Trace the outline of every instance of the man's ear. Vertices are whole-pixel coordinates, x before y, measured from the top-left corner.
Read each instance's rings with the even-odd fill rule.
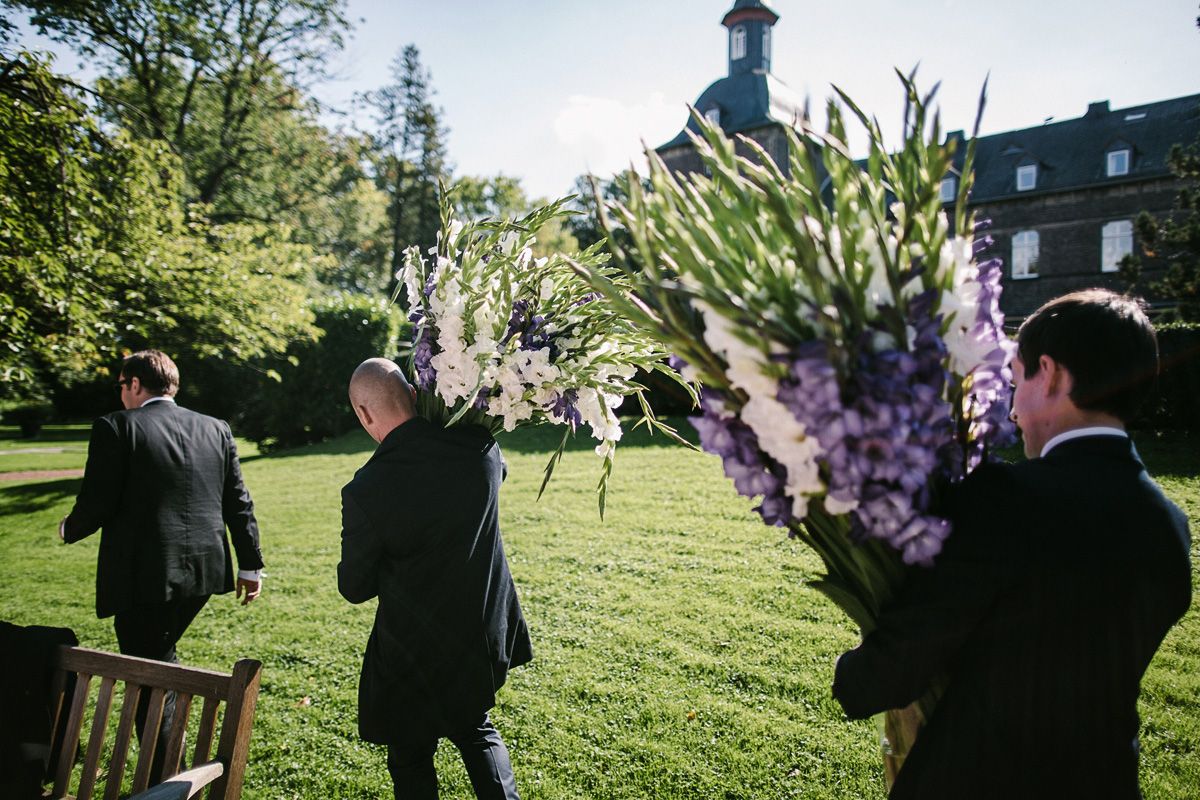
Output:
[[[361,404],[356,404],[354,407],[355,412],[363,428],[369,430],[373,422],[371,415],[366,406]]]
[[[139,377],[133,377],[127,380],[130,392],[135,395],[138,394],[141,389],[142,385]]]
[[[1062,394],[1068,396],[1073,386],[1073,378],[1064,366],[1047,355],[1043,354],[1039,360],[1040,369],[1046,376],[1046,395],[1051,396]]]

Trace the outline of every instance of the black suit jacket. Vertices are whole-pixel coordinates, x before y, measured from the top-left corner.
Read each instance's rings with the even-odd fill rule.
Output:
[[[173,402],[158,401],[136,409],[119,411],[97,419],[93,425],[81,491],[65,526],[65,541],[76,542],[103,528],[99,551],[96,590],[97,615],[104,618],[137,605],[232,591],[235,577],[226,526],[230,532],[240,569],[253,570],[263,567],[253,503],[244,485],[233,438],[226,422],[179,407]]]
[[[505,468],[498,445],[482,427],[461,425],[442,430],[416,417],[393,430],[343,491],[342,559],[338,567],[339,592],[353,604],[379,597],[374,626],[366,649],[359,688],[359,734],[368,741],[393,744],[451,735],[477,723],[495,703],[495,693],[506,680],[508,670],[532,660],[531,643],[505,556],[498,523],[498,496]]]
[[[1149,477],[1128,438],[1096,435],[1060,443],[1047,456],[1014,465],[988,465],[976,471],[952,494],[949,510],[955,529],[932,569],[918,571],[861,646],[843,655],[836,668],[834,693],[850,717],[861,718],[917,700],[938,676],[948,677],[946,690],[893,785],[891,798],[1138,798],[1137,702],[1140,679],[1168,629],[1189,609],[1191,593],[1190,542],[1186,519]]]

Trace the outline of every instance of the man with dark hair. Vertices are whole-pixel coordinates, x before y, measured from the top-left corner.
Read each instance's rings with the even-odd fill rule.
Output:
[[[59,534],[65,543],[77,542],[102,528],[96,583],[97,617],[112,617],[121,653],[176,663],[175,645],[211,595],[235,590],[235,580],[227,525],[240,570],[236,576],[236,592],[244,606],[260,595],[263,564],[253,504],[243,482],[234,441],[228,423],[180,407],[173,401],[180,381],[177,366],[166,354],[150,349],[125,358],[118,383],[123,410],[106,415],[94,421],[82,486],[73,510],[60,524]],[[174,694],[169,694],[154,766],[158,774],[174,702]],[[139,703],[139,732],[147,708]]]
[[[350,401],[363,427],[380,446],[342,492],[342,558],[337,570],[339,592],[353,604],[379,597],[378,607],[363,663],[359,689],[359,731],[364,740],[388,745],[387,761],[397,799],[436,800],[438,793],[434,756],[440,738],[448,738],[459,749],[476,795],[489,800],[511,800],[518,797],[508,750],[488,714],[509,670],[532,659],[531,644],[499,533],[498,496],[505,469],[498,445],[484,427],[462,424],[441,430],[415,414],[412,389],[395,363],[385,359],[368,359],[355,370],[349,387]]]
[[[1019,329],[1012,417],[1021,429],[1027,461],[1013,465],[985,464],[950,492],[945,510],[954,530],[932,569],[916,569],[896,602],[882,615],[877,629],[837,661],[833,693],[851,718],[862,718],[918,700],[941,680],[945,690],[897,776],[890,798],[1139,798],[1137,702],[1141,677],[1168,630],[1189,608],[1191,595],[1190,538],[1186,518],[1148,476],[1125,430],[1158,370],[1155,332],[1136,301],[1106,291],[1091,290],[1065,296],[1044,305]]]

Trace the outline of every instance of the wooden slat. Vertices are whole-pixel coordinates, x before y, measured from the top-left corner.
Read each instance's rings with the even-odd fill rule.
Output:
[[[69,780],[78,747],[84,712],[91,681],[91,674],[78,674],[77,680],[63,739],[63,744],[57,768],[52,797],[62,797],[67,793]]]
[[[206,697],[223,698],[228,695],[230,676],[219,672],[77,647],[60,647],[58,654],[58,666],[69,671],[89,674],[110,676],[118,680]]]
[[[67,671],[62,669],[57,669],[53,678],[50,697],[52,704],[51,712],[52,716],[52,731],[57,731],[64,720],[62,716],[63,710],[66,706],[64,697],[66,685]]]
[[[230,677],[230,692],[223,720],[217,756],[227,767],[227,772],[213,783],[209,793],[209,800],[235,800],[240,797],[261,676],[262,663],[255,660],[245,659],[237,662]]]
[[[202,710],[192,764],[202,764],[208,761],[211,753],[211,747],[215,729],[216,717],[220,701],[213,698],[205,698]]]
[[[115,680],[110,677],[103,677],[101,682],[95,710],[92,720],[89,742],[76,800],[90,800],[95,786],[99,761],[109,719]]]
[[[159,783],[177,773],[179,769],[180,757],[183,751],[184,743],[192,699],[192,695],[177,693],[175,703],[172,724],[168,738],[168,745],[164,759],[161,774],[153,776],[155,783]]]
[[[121,789],[130,741],[134,730],[136,710],[142,687],[138,684],[126,682],[122,704],[122,710],[105,790],[104,800],[117,800]]]
[[[141,732],[139,752],[133,787],[133,793],[141,792],[148,787],[153,758],[161,725],[166,693],[162,687],[153,686],[148,705],[144,725]]]

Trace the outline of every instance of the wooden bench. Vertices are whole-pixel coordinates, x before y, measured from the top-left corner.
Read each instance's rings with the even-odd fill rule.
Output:
[[[210,782],[209,800],[235,800],[240,797],[261,676],[261,662],[247,659],[238,661],[230,674],[76,647],[59,648],[52,694],[55,741],[60,742],[51,799],[71,797],[68,786],[82,740],[83,723],[94,678],[100,681],[87,739],[81,777],[74,798],[90,800],[94,795],[117,682],[124,682],[119,721],[111,757],[108,761],[104,800],[117,800],[121,792],[139,697],[148,690],[149,701],[131,789],[135,795],[157,785],[142,797],[191,797]],[[166,775],[151,775],[167,692],[176,692],[175,710],[161,769]],[[177,775],[177,766],[184,751],[189,716],[194,698],[203,698],[190,771]],[[210,757],[220,704],[225,703],[214,761]],[[73,690],[69,690],[71,674],[75,676]]]

